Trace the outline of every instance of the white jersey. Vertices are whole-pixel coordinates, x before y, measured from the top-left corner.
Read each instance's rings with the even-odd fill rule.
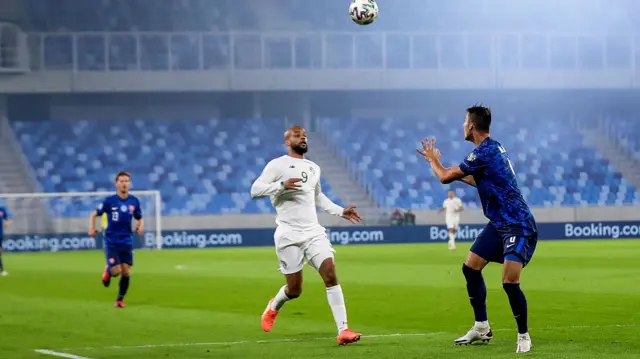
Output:
[[[277,213],[276,218],[276,223],[280,232],[304,232],[306,236],[311,236],[325,233],[325,228],[319,224],[316,210],[316,206],[334,215],[341,216],[343,212],[343,208],[334,203],[322,193],[320,178],[321,178],[321,170],[319,166],[310,160],[296,158],[284,155],[269,162],[258,179],[253,184],[251,188],[251,194],[253,198],[269,197]],[[296,190],[284,190],[284,181],[291,178],[301,178],[300,189]]]
[[[455,197],[451,199],[449,198],[445,199],[443,203],[443,207],[446,211],[446,219],[453,221],[459,221],[460,217],[460,212],[458,211],[464,207],[460,199]]]

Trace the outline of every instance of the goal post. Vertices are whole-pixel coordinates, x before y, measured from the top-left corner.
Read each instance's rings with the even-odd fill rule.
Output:
[[[89,221],[91,214],[106,197],[114,195],[115,191],[109,192],[95,192],[25,193],[0,194],[0,207],[5,207],[10,216],[9,225],[5,230],[4,246],[7,251],[47,251],[102,248],[102,236],[96,236],[95,241],[88,237]],[[139,237],[134,233],[139,248],[162,248],[162,238],[161,193],[156,190],[142,190],[128,192],[139,199],[144,221],[143,236]],[[96,223],[96,228],[101,229],[102,218],[97,218]]]

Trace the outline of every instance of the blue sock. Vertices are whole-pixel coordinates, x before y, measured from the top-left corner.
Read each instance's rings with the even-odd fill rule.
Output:
[[[525,296],[520,287],[520,283],[503,283],[503,287],[508,297],[512,310],[513,315],[516,320],[519,334],[523,334],[528,332],[528,324],[527,301]]]
[[[117,299],[118,300],[123,300],[123,299],[126,294],[127,293],[130,281],[130,276],[126,276],[122,275],[120,280],[119,283],[119,293]]]
[[[486,301],[487,293],[485,283],[481,272],[473,269],[464,264],[463,265],[462,271],[466,279],[469,298],[474,311],[476,322],[483,322],[488,320],[488,317],[486,307]]]

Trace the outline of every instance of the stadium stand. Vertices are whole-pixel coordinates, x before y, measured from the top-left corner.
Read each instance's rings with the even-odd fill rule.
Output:
[[[249,188],[269,159],[282,155],[285,148],[273,145],[282,142],[284,124],[282,120],[251,120],[132,121],[66,121],[16,122],[11,125],[44,190],[48,192],[87,191],[112,191],[114,178],[104,176],[123,170],[132,171],[134,189],[156,189],[161,190],[164,213],[170,215],[187,215],[233,213],[264,213],[273,212],[271,205],[266,200],[256,201],[250,199]],[[72,216],[76,214],[70,204],[61,203],[53,206],[61,214]],[[329,184],[323,181],[323,191],[337,203],[341,203],[334,195]],[[135,169],[126,168],[125,163],[136,163]]]
[[[281,142],[283,120],[193,120],[189,121],[131,121],[125,128],[120,121],[58,121],[13,123],[13,129],[43,188],[49,192],[111,190],[113,180],[103,175],[121,170],[128,159],[138,164],[133,173],[135,187],[141,189],[159,189],[163,194],[163,209],[167,214],[262,213],[273,211],[266,201],[250,201],[248,189],[268,159],[281,155],[283,150],[271,144]],[[446,194],[444,188],[414,154],[418,133],[437,137],[446,164],[456,165],[473,147],[462,140],[461,128],[449,125],[456,119],[442,116],[426,122],[408,118],[370,120],[322,119],[320,127],[323,136],[336,148],[345,143],[338,153],[354,170],[380,206],[419,209],[437,209]],[[558,119],[537,119],[533,121],[516,121],[514,116],[494,124],[494,134],[512,154],[512,160],[527,199],[533,206],[606,205],[640,203],[640,194],[593,148],[586,147],[569,122]],[[461,184],[454,184],[453,188],[469,207],[479,206],[475,190]],[[330,198],[339,203],[329,184],[324,181],[323,188]],[[72,216],[74,209],[61,206],[59,210]],[[356,140],[349,133],[360,133]],[[513,128],[520,128],[514,137]],[[241,133],[246,135],[229,137]]]
[[[452,127],[451,123],[460,122],[460,118],[444,116],[428,121],[414,119],[346,120],[323,119],[320,125],[327,138],[337,146],[346,143],[351,144],[340,149],[340,153],[361,176],[364,185],[369,187],[380,206],[420,209],[438,208],[447,195],[442,186],[414,153],[418,140],[415,135],[435,136],[438,140],[438,146],[444,155],[443,162],[447,165],[456,165],[473,149],[472,145],[464,142],[461,126]],[[569,121],[558,118],[539,118],[528,120],[511,116],[494,123],[492,133],[507,149],[512,155],[512,162],[522,187],[523,194],[532,206],[606,205],[640,203],[640,194],[595,149],[586,146]],[[457,193],[471,208],[480,205],[475,191],[464,184],[453,184]],[[349,135],[358,132],[358,136]]]

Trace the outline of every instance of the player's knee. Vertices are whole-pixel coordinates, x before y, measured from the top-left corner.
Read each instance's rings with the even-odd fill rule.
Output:
[[[288,284],[285,292],[286,296],[290,299],[295,299],[299,297],[302,293],[302,286],[301,284],[297,284],[291,285]]]
[[[465,278],[469,278],[473,276],[477,275],[481,273],[481,269],[475,269],[470,266],[466,263],[465,262],[462,266],[462,272],[465,277]]]
[[[326,287],[332,287],[338,285],[338,281],[336,273],[335,265],[333,259],[334,258],[326,258],[322,263],[319,269],[319,272],[323,280]]]
[[[322,276],[323,278],[324,283],[326,287],[332,287],[338,285],[338,281],[335,269],[329,271]]]
[[[118,277],[122,272],[121,268],[119,265],[111,268],[111,275],[114,277]]]
[[[520,281],[520,272],[518,271],[505,271],[503,272],[502,281],[504,283],[519,283]]]
[[[520,275],[522,271],[523,267],[523,262],[521,258],[513,254],[508,254],[504,259],[503,271],[502,278],[503,283],[520,283]]]

